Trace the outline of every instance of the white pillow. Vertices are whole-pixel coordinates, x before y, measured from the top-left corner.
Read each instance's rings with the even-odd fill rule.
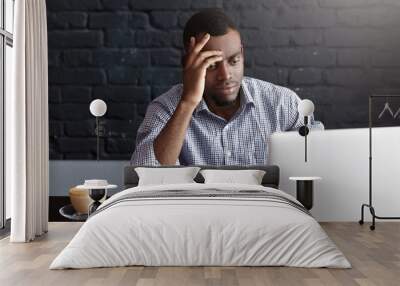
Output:
[[[194,179],[201,168],[197,167],[190,167],[168,168],[156,168],[138,167],[134,169],[138,175],[139,179],[138,186],[154,185],[177,184],[191,183],[195,183]]]
[[[257,185],[261,185],[263,177],[266,172],[261,170],[221,170],[209,169],[205,169],[200,171],[201,175],[205,178],[205,183],[231,183],[244,184]]]

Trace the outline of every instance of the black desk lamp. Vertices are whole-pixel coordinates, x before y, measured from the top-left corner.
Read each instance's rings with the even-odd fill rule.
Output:
[[[312,101],[307,99],[304,99],[299,103],[298,108],[299,116],[302,116],[304,119],[304,126],[300,127],[299,129],[299,133],[300,135],[305,137],[305,162],[307,162],[307,135],[308,135],[310,131],[308,127],[308,116],[312,115],[314,111],[314,105]]]

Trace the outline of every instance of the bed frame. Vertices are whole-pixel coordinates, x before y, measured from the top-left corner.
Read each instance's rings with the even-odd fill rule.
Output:
[[[233,170],[244,169],[254,169],[267,171],[262,180],[262,185],[268,187],[279,189],[279,167],[275,165],[260,165],[238,166],[216,166],[200,165],[196,166],[205,169]],[[123,189],[131,188],[132,187],[137,187],[139,178],[137,174],[134,169],[140,166],[126,166],[124,170],[124,182]],[[200,173],[193,179],[199,183],[204,183],[204,179]],[[169,168],[178,168],[184,166],[166,166]],[[161,167],[166,167],[165,165]]]

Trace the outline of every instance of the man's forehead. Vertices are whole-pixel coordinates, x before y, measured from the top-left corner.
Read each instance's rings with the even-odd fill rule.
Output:
[[[219,50],[223,52],[225,56],[226,57],[230,57],[236,54],[241,51],[241,47],[242,47],[239,33],[233,30],[232,30],[227,33],[227,34],[219,36],[211,36],[209,40],[206,44],[202,50],[204,51],[209,50]]]

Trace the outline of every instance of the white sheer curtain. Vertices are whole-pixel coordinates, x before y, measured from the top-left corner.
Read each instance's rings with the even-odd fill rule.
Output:
[[[13,77],[14,94],[6,100],[6,185],[11,191],[11,231],[10,242],[28,242],[48,231],[48,225],[48,106],[48,72],[47,49],[47,29],[45,0],[17,0],[15,4],[15,19],[14,55],[15,63]]]

